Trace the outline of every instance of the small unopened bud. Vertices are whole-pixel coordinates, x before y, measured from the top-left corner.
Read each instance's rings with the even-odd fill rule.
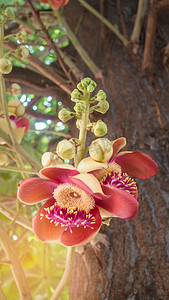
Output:
[[[18,47],[17,48],[16,52],[19,57],[23,59],[27,58],[29,55],[29,50],[24,46],[22,45]]]
[[[60,141],[57,146],[57,149],[56,149],[59,156],[63,159],[72,159],[75,155],[75,147],[73,143],[74,142],[72,142],[68,140],[64,139],[65,140]]]
[[[106,100],[106,94],[103,90],[99,90],[97,94],[97,101],[100,101],[98,102]]]
[[[44,167],[55,166],[55,165],[63,163],[63,162],[58,156],[58,155],[51,152],[45,152],[42,156],[41,160],[43,168]]]
[[[17,99],[11,99],[8,103],[8,112],[12,113],[13,114],[14,114],[19,117],[20,116],[24,114],[25,112],[25,108],[21,102]]]
[[[75,104],[77,105],[74,106],[74,110],[76,111],[77,114],[83,113],[81,112],[85,111],[86,107],[84,103],[83,102],[79,102]]]
[[[76,102],[77,102],[82,99],[82,94],[76,89],[74,89],[71,94],[71,101]]]
[[[21,94],[21,88],[19,84],[15,83],[13,83],[10,87],[10,91],[12,96],[17,97]]]
[[[58,114],[58,118],[63,122],[66,122],[72,118],[73,118],[72,112],[71,112],[65,108],[63,108],[63,110],[62,108]]]
[[[96,137],[100,137],[104,136],[107,132],[107,125],[103,122],[100,120],[98,121],[96,121],[98,122],[94,124],[91,131],[93,132]]]
[[[20,41],[21,43],[25,43],[26,42],[28,38],[28,34],[24,31],[19,31],[16,35],[16,39]]]
[[[109,103],[106,101],[102,101],[98,103],[94,108],[94,110],[103,114],[104,114],[108,111],[109,107]]]
[[[5,16],[6,20],[14,20],[15,19],[15,15],[13,11],[9,8],[7,7],[4,12],[3,15]]]
[[[9,164],[10,160],[8,155],[4,153],[0,153],[0,165],[5,166]]]
[[[5,58],[1,58],[0,61],[0,73],[3,74],[7,74],[11,72],[12,70],[12,64],[10,60]]]
[[[87,91],[90,93],[92,93],[95,89],[97,85],[96,84],[94,81],[90,81],[92,82],[87,86]]]
[[[77,86],[77,88],[81,91],[86,91],[90,93],[92,93],[96,87],[97,85],[94,81],[87,77],[87,78],[82,79],[81,81]]]
[[[105,162],[112,156],[113,152],[113,150],[111,142],[106,138],[99,138],[92,142],[89,148],[89,153],[92,159],[99,162]]]

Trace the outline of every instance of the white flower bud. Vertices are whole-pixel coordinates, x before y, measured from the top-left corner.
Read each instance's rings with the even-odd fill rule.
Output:
[[[43,168],[44,167],[55,166],[55,165],[63,163],[63,162],[58,156],[58,155],[51,152],[45,152],[42,156],[41,160]]]
[[[68,140],[64,139],[65,140],[60,141],[57,146],[57,149],[56,149],[59,156],[63,159],[72,159],[75,155],[75,147],[73,143],[74,142],[72,142]]]
[[[91,143],[91,144],[89,148],[89,153],[92,159],[99,162],[105,162],[112,156],[113,152],[113,150],[111,142],[106,138],[99,138],[95,140]]]
[[[5,58],[0,58],[0,73],[3,74],[7,74],[11,72],[12,70],[12,64],[10,60]]]
[[[10,91],[12,96],[17,97],[21,94],[21,88],[19,84],[15,83],[13,83],[10,87]]]

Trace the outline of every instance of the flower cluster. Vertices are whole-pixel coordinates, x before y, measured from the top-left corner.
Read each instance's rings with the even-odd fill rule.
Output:
[[[93,239],[100,229],[102,222],[102,218],[109,217],[118,217],[124,219],[129,219],[134,217],[137,213],[139,204],[137,200],[138,194],[136,183],[130,176],[136,177],[142,179],[147,179],[156,174],[158,167],[154,160],[149,156],[140,152],[118,152],[126,143],[125,138],[120,138],[112,142],[112,154],[109,161],[99,162],[89,157],[83,159],[76,168],[68,164],[58,163],[54,164],[54,161],[48,161],[48,166],[44,168],[40,171],[40,178],[29,178],[23,181],[18,191],[18,198],[23,202],[30,205],[44,201],[45,202],[33,218],[33,228],[34,232],[39,239],[44,242],[49,242],[56,241],[66,246],[72,246],[86,243]]]
[[[25,109],[22,103],[17,99],[11,99],[8,103],[8,113],[10,120],[12,128],[14,132],[15,137],[18,143],[20,143],[24,135],[29,129],[30,123],[28,118],[22,117],[23,113],[24,115]],[[0,128],[2,128],[6,134],[7,133],[9,136],[9,130],[8,126],[7,121],[4,115],[2,115],[4,114],[0,115]],[[20,88],[19,85],[15,84],[12,88],[12,93],[19,95],[18,94],[18,89]],[[0,140],[0,144],[5,144],[5,142],[1,137]]]
[[[46,3],[50,2],[51,6],[55,9],[59,9],[62,5],[63,6],[67,4],[69,0],[41,0],[41,2]]]

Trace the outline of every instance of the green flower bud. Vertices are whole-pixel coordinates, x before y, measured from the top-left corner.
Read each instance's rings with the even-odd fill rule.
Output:
[[[17,97],[21,94],[21,88],[19,84],[15,83],[13,83],[10,87],[10,91],[12,96]]]
[[[74,89],[71,94],[71,99],[73,102],[77,102],[82,99],[83,96],[82,95],[77,89]]]
[[[105,162],[112,156],[113,152],[113,148],[111,142],[106,138],[99,138],[95,140],[94,140],[91,144],[89,148],[89,153],[92,159],[99,162]]]
[[[19,57],[23,59],[27,58],[29,55],[29,51],[25,46],[21,45],[22,46],[17,47],[16,52]]]
[[[58,144],[56,149],[59,156],[63,159],[72,159],[75,155],[75,148],[74,143],[68,140],[64,139],[65,140],[60,141]]]
[[[25,43],[27,41],[28,35],[25,31],[19,31],[16,36],[16,37],[21,43]]]
[[[12,64],[10,60],[5,58],[1,58],[0,61],[0,73],[3,74],[7,74],[11,72],[12,70]]]
[[[84,103],[83,102],[79,102],[75,104],[77,105],[74,106],[74,110],[76,111],[77,114],[83,113],[81,112],[85,111],[86,107]]]
[[[81,81],[77,86],[77,87],[80,91],[84,91],[83,92],[87,90],[87,92],[92,93],[97,85],[96,84],[94,81],[87,77],[87,78],[82,79]]]
[[[99,90],[97,94],[97,101],[101,102],[99,101],[105,101],[106,99],[106,94],[103,90]]]
[[[103,101],[99,102],[95,107],[94,105],[94,110],[103,114],[104,114],[108,111],[109,107],[109,103],[106,101]]]
[[[9,8],[6,8],[3,14],[5,16],[6,20],[14,20],[15,19],[15,15],[13,11],[8,7]]]
[[[41,160],[43,168],[44,167],[55,166],[55,165],[63,163],[63,162],[58,156],[58,155],[51,152],[45,152],[42,156]]]
[[[98,121],[96,121],[98,122],[94,124],[91,131],[93,132],[96,137],[100,137],[104,136],[107,132],[107,125],[103,122],[100,120]]]
[[[66,122],[72,118],[73,118],[72,112],[71,112],[65,108],[63,108],[63,110],[62,108],[58,114],[58,118],[63,122]]]
[[[9,164],[10,160],[8,155],[4,153],[0,153],[0,165],[1,165],[5,166]]]

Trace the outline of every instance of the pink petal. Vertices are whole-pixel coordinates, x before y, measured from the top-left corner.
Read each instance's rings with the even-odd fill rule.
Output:
[[[113,141],[112,145],[113,149],[113,153],[111,157],[108,161],[109,162],[111,162],[113,158],[116,154],[118,152],[126,145],[126,139],[125,137],[121,137]]]
[[[24,117],[22,117],[16,121],[16,124],[17,128],[24,127],[25,127],[24,135],[27,131],[28,131],[30,126],[30,122],[28,118]]]
[[[55,180],[59,182],[65,183],[69,183],[70,181],[70,180],[69,176],[73,176],[79,174],[79,170],[78,172],[73,166],[65,164],[59,164],[55,167],[47,167],[41,170],[40,173],[43,176],[50,179]]]
[[[51,198],[43,205],[33,218],[32,224],[33,230],[38,239],[44,242],[60,241],[60,238],[65,228],[61,227],[61,226],[59,223],[56,227],[54,223],[50,223],[50,220],[46,218],[45,217],[41,219],[41,214],[46,214],[46,211],[43,209],[52,206],[55,202],[54,198]]]
[[[147,179],[151,177],[151,176],[155,176],[156,172],[157,172],[158,166],[154,160],[148,155],[141,152],[122,152],[118,154],[117,155],[113,161],[121,166],[123,172],[127,173],[127,174],[137,178],[143,179]]]
[[[124,219],[129,219],[134,217],[137,213],[139,204],[138,203],[136,199],[127,192],[126,191],[115,188],[110,188],[112,187],[102,185],[102,190],[103,188],[104,193],[111,196],[110,198],[102,201],[97,199],[96,200],[96,205],[100,206],[102,208],[110,213],[114,216]]]
[[[34,204],[44,200],[46,200],[53,196],[52,195],[53,191],[57,188],[58,184],[55,181],[38,178],[28,178],[22,182],[18,190],[18,197],[20,200],[21,201],[27,204]]]
[[[100,213],[97,207],[96,207],[90,211],[90,215],[91,213],[95,218],[95,222],[96,223],[92,224],[93,229],[92,229],[88,227],[85,228],[82,226],[72,228],[72,233],[68,230],[64,231],[61,237],[61,243],[66,246],[74,246],[80,244],[89,242],[95,236],[99,229],[100,229],[102,220],[101,219]]]

